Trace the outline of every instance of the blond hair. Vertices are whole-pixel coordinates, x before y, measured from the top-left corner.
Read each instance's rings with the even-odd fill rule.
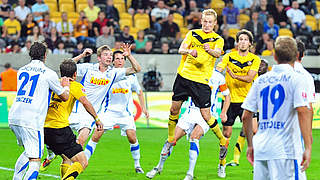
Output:
[[[298,51],[297,49],[297,45],[296,41],[292,38],[288,36],[280,36],[276,39],[275,46],[275,56],[277,57],[278,61],[280,64],[283,63],[294,62],[297,58]]]
[[[111,51],[111,49],[108,45],[104,45],[100,47],[97,49],[97,56],[100,57],[101,57],[102,52],[106,50],[109,51]]]
[[[216,14],[215,10],[211,9],[207,9],[202,12],[202,16],[209,15],[214,15],[215,19],[217,19],[217,12]]]

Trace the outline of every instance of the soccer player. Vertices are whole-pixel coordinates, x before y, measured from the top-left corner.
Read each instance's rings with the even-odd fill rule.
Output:
[[[217,65],[217,70],[221,72],[225,69],[227,69],[226,77],[226,81],[227,85],[230,90],[231,99],[231,103],[227,113],[228,118],[226,122],[223,122],[223,133],[226,138],[230,138],[232,133],[232,127],[237,117],[241,118],[243,110],[241,107],[241,105],[245,98],[248,92],[251,87],[253,80],[258,76],[257,72],[261,61],[259,57],[250,52],[249,53],[250,47],[253,43],[253,36],[251,32],[247,30],[243,29],[237,33],[236,37],[236,41],[238,45],[238,51],[231,52],[226,54],[223,58],[221,62]],[[234,160],[231,162],[236,165],[240,164],[239,163],[240,154],[245,142],[245,137],[242,130],[238,138],[237,143],[234,149]],[[218,174],[224,174],[225,170],[226,161],[225,157],[220,160],[219,170],[218,168]]]
[[[15,180],[28,179],[37,179],[44,145],[43,130],[44,123],[47,112],[49,102],[48,98],[49,94],[49,90],[51,90],[63,101],[67,101],[69,97],[69,79],[65,77],[61,77],[61,85],[57,74],[52,70],[45,66],[44,62],[45,62],[47,56],[46,51],[46,46],[41,43],[35,42],[30,49],[29,56],[32,58],[30,63],[20,68],[18,72],[18,79],[17,94],[9,113],[8,122],[9,120],[9,126],[16,136],[18,144],[19,145],[24,147],[24,151],[16,161],[13,179]]]
[[[181,117],[177,125],[178,126],[175,130],[175,138],[177,142],[181,137],[187,134],[190,142],[189,159],[189,169],[185,178],[185,180],[193,180],[194,169],[199,153],[200,148],[199,143],[200,138],[209,130],[209,127],[201,116],[200,109],[196,107],[191,98],[186,102],[187,108],[185,112]],[[225,98],[223,108],[221,112],[220,117],[222,121],[226,121],[227,117],[226,113],[230,104],[230,99],[229,90],[227,87],[224,76],[220,72],[214,71],[210,80],[209,81],[209,85],[211,88],[211,102],[212,104],[210,108],[211,115],[217,119],[218,119],[217,105],[219,107],[217,94],[219,90]],[[163,169],[163,165],[172,152],[174,146],[170,146],[170,153],[164,155],[161,151],[159,164],[149,172],[148,172],[146,176],[151,179],[158,173],[159,175]]]
[[[308,167],[310,162],[312,145],[312,130],[309,120],[311,113],[308,108],[307,86],[304,76],[294,71],[293,67],[298,55],[296,41],[290,37],[285,36],[281,36],[276,39],[275,46],[275,55],[274,57],[278,64],[274,66],[271,71],[257,78],[254,83],[242,105],[244,112],[242,117],[244,131],[248,141],[247,156],[248,160],[254,167],[254,172],[253,179],[258,180],[281,179],[291,180],[298,179],[306,179],[305,171]],[[252,126],[252,113],[259,111],[259,128],[253,139]]]
[[[182,56],[180,64],[177,70],[177,75],[173,87],[172,106],[171,104],[168,126],[168,139],[166,142],[162,152],[165,154],[169,153],[169,148],[175,143],[174,134],[175,128],[178,121],[180,111],[182,103],[191,97],[196,107],[199,107],[202,117],[208,124],[211,130],[213,131],[220,141],[220,159],[223,159],[226,155],[228,142],[222,133],[215,118],[211,116],[210,109],[211,104],[210,100],[211,90],[208,84],[213,71],[216,58],[220,57],[224,44],[224,40],[216,33],[213,30],[217,22],[217,13],[212,9],[203,10],[201,20],[202,28],[200,29],[190,30],[181,44],[179,52]]]
[[[132,92],[134,91],[137,93],[140,104],[142,108],[142,111],[148,119],[149,115],[146,108],[142,91],[138,81],[136,75],[132,74],[134,75],[127,76],[120,81],[115,83],[109,88],[107,93],[106,98],[102,106],[99,116],[104,124],[104,131],[112,130],[114,126],[119,125],[121,129],[121,135],[127,136],[128,140],[130,144],[130,150],[134,161],[135,173],[145,173],[141,167],[140,162],[140,146],[138,140],[136,136],[136,128],[132,111],[130,110],[134,107],[133,102]],[[125,64],[125,57],[134,58],[131,54],[130,48],[123,52],[118,50],[113,53],[113,63],[115,68],[123,68]],[[87,145],[85,151],[86,155],[89,159],[93,153],[95,149],[97,144],[104,132],[95,132],[90,140]]]
[[[76,82],[76,76],[77,67],[74,61],[73,62],[71,59],[63,61],[60,65],[60,72],[62,77],[68,77],[74,80],[70,82],[70,93],[69,98],[65,103],[54,93],[51,94],[51,101],[48,109],[47,116],[45,121],[44,130],[44,141],[48,149],[52,150],[54,154],[61,156],[63,160],[60,166],[60,175],[63,180],[68,179],[74,179],[87,167],[88,163],[87,159],[84,153],[81,145],[76,142],[76,137],[69,126],[69,122],[68,118],[73,108],[74,103],[77,99],[81,103],[82,103],[88,113],[95,119],[95,123],[99,132],[103,130],[103,126],[98,117],[93,107],[86,97],[85,93],[82,91],[83,87],[80,83]]]

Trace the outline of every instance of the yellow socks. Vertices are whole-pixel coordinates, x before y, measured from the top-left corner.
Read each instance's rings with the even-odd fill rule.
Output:
[[[60,174],[61,178],[64,176],[67,171],[70,166],[71,168],[71,165],[67,164],[60,164]]]
[[[234,148],[234,159],[233,161],[238,164],[239,164],[239,162],[241,151],[242,151],[245,144],[245,137],[240,135],[237,140],[237,142]]]
[[[174,137],[175,129],[177,122],[178,122],[179,114],[175,115],[169,115],[168,128],[168,140],[169,142],[173,142],[174,141]]]
[[[225,144],[226,146],[227,141],[225,137],[224,137],[220,128],[219,127],[217,120],[212,116],[211,117],[211,118],[207,123],[212,131],[213,131],[220,141],[220,145],[224,146]]]
[[[72,164],[68,169],[64,175],[62,179],[63,180],[72,180],[76,179],[77,176],[83,171],[83,167],[82,166],[79,162],[76,162]]]

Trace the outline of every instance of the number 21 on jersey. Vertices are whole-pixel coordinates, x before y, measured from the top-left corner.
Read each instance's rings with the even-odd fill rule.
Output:
[[[32,83],[31,86],[28,96],[31,97],[33,97],[37,84],[40,74],[34,75],[30,77],[29,73],[25,72],[22,72],[19,76],[19,81],[23,79],[23,82],[22,82],[20,87],[17,93],[17,96],[22,96],[26,94],[27,88],[24,87],[29,83]]]

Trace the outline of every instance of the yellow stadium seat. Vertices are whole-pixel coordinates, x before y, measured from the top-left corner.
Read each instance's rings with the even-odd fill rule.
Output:
[[[291,30],[285,28],[281,28],[279,31],[279,36],[288,36],[293,37],[293,32],[292,34]]]
[[[61,3],[59,8],[60,12],[74,12],[75,11],[74,8],[74,4],[66,3]]]
[[[181,38],[183,38],[184,39],[189,30],[186,28],[182,27],[181,29],[180,27]]]
[[[58,11],[57,4],[58,3],[46,3],[46,4],[48,7],[50,11]]]
[[[173,15],[174,19],[182,20],[183,22],[183,18],[184,19],[182,15],[178,13],[174,13]]]
[[[174,13],[173,15],[174,17],[173,22],[175,22],[180,28],[183,27],[184,27],[184,21],[183,16],[177,13]]]
[[[75,25],[78,19],[72,18],[68,18],[69,20],[72,24],[73,25]]]
[[[53,11],[51,11],[50,14],[50,18],[61,18],[61,12]]]
[[[132,19],[132,15],[128,13],[124,12],[123,13],[119,13],[120,19]]]
[[[74,4],[74,0],[59,0],[59,4],[63,3],[67,3]]]
[[[310,26],[312,30],[312,31],[316,31],[317,29],[317,21],[315,17],[310,15],[306,15],[306,25]]]
[[[87,0],[76,0],[76,3],[81,3],[79,4],[83,3],[87,4]]]
[[[132,20],[130,19],[120,19],[119,21],[120,27],[122,30],[124,26],[127,26],[132,27]]]
[[[119,12],[119,13],[126,12],[125,5],[124,3],[114,3],[114,5],[117,9]]]
[[[148,19],[149,21],[149,15],[145,13],[143,14],[138,13],[134,15],[134,21],[137,19]]]
[[[125,0],[113,0],[114,3],[125,3]]]
[[[236,34],[241,30],[237,29],[231,28],[229,30],[229,36],[235,39],[236,39]]]
[[[130,27],[130,32],[128,33],[134,37],[134,39],[137,39],[137,34],[139,31],[140,30],[134,27]]]
[[[88,4],[86,3],[77,3],[76,6],[77,12],[79,12],[83,10],[87,7],[88,7]]]
[[[143,19],[136,19],[134,22],[134,27],[138,29],[139,30],[143,30],[150,27],[149,19],[141,18]]]
[[[55,18],[50,18],[51,20],[52,21],[56,23],[60,22],[61,21],[61,17],[59,18],[53,17]]]
[[[45,4],[50,3],[57,3],[57,0],[44,0],[44,2]]]
[[[244,27],[245,24],[249,21],[250,21],[250,17],[248,15],[244,14],[240,14],[239,17],[240,27]]]
[[[68,12],[68,16],[69,18],[78,19],[80,15],[78,12]]]
[[[225,5],[224,1],[220,0],[216,1],[212,1],[211,4],[211,8],[213,8],[219,16],[220,15],[222,14],[222,11],[225,6]]]

